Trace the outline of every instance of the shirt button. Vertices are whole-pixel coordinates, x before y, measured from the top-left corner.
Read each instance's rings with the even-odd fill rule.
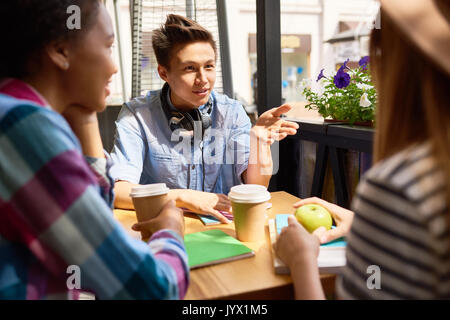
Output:
[[[192,165],[192,170],[196,169],[195,168],[195,165],[196,164]]]

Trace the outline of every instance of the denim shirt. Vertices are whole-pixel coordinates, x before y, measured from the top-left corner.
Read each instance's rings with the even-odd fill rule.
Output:
[[[124,180],[136,184],[165,183],[170,189],[186,188],[210,192],[227,194],[232,186],[242,183],[241,175],[247,169],[250,150],[250,143],[249,134],[251,127],[250,120],[243,107],[240,103],[216,92],[211,92],[212,106],[211,116],[212,124],[202,135],[201,125],[196,123],[196,130],[188,132],[182,129],[171,130],[166,116],[162,108],[160,97],[161,90],[149,91],[147,95],[135,99],[123,105],[116,122],[116,133],[114,146],[111,155],[113,163],[110,173],[114,180]],[[204,105],[199,107],[200,111],[204,110]]]

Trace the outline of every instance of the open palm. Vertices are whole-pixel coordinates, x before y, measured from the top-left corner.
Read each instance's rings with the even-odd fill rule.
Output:
[[[257,122],[253,128],[253,131],[259,139],[271,144],[275,141],[279,141],[283,139],[288,135],[295,135],[299,127],[297,123],[285,120],[279,117],[292,109],[292,106],[286,104],[279,107],[273,108],[265,112],[259,117]]]

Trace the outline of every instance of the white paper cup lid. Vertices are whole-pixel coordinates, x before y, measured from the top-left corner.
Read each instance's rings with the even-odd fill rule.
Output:
[[[165,183],[155,183],[157,184],[153,184],[141,185],[133,187],[130,194],[131,197],[139,197],[154,196],[166,194],[170,191],[169,187],[168,189]]]
[[[261,203],[270,200],[271,197],[270,194],[264,186],[252,184],[242,184],[244,185],[239,185],[232,187],[228,195],[230,200],[239,203]]]

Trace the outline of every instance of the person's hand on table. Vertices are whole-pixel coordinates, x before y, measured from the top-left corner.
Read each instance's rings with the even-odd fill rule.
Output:
[[[183,211],[175,206],[175,200],[171,200],[165,205],[161,211],[158,216],[152,219],[134,224],[132,227],[133,230],[141,232],[143,239],[147,239],[151,237],[152,234],[160,230],[164,229],[168,229],[176,232],[182,237],[184,237],[184,218]]]
[[[344,236],[347,235],[350,230],[353,220],[354,213],[349,210],[328,202],[322,199],[315,197],[304,199],[294,204],[294,209],[304,205],[309,204],[317,204],[322,206],[328,210],[332,216],[336,224],[336,228],[327,230],[323,227],[317,229],[312,233],[318,237],[321,244],[326,243]]]
[[[275,252],[279,258],[291,268],[300,268],[303,263],[316,260],[319,252],[319,248],[320,244],[318,239],[307,231],[297,220],[294,215],[288,216],[288,226],[282,229],[274,246]]]
[[[192,212],[204,215],[211,215],[215,217],[223,223],[231,223],[226,217],[222,215],[219,211],[231,212],[231,204],[227,196],[223,194],[218,194],[187,189],[183,191],[180,195],[181,206],[185,207],[187,209]]]

